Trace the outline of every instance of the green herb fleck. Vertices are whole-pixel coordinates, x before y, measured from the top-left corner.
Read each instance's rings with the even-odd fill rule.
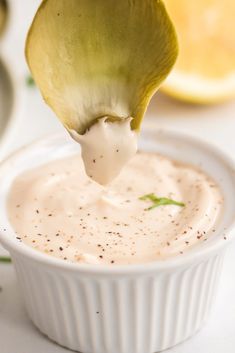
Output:
[[[0,264],[1,262],[4,263],[11,263],[11,258],[6,256],[0,256]]]
[[[153,204],[149,207],[144,210],[148,211],[151,210],[157,207],[165,205],[174,205],[178,206],[183,207],[186,205],[182,202],[179,202],[172,199],[167,198],[163,197],[158,197],[153,193],[149,194],[148,194],[141,197],[139,199],[143,201],[152,201]]]
[[[28,75],[26,78],[26,82],[27,86],[31,87],[35,86],[35,82],[31,75]]]

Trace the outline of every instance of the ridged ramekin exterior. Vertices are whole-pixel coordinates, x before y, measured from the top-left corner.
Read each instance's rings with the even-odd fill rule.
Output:
[[[208,316],[215,294],[224,255],[224,251],[220,254],[214,254],[198,263],[194,263],[162,271],[154,271],[142,273],[124,274],[84,274],[80,272],[50,268],[49,266],[41,266],[18,254],[12,253],[14,263],[29,316],[40,331],[59,344],[73,350],[85,353],[151,353],[160,351],[175,345],[191,336],[200,328]]]

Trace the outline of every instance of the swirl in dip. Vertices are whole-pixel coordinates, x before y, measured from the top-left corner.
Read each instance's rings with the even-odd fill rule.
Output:
[[[85,172],[81,156],[75,155],[49,163],[25,172],[17,177],[13,184],[8,197],[8,211],[10,221],[17,234],[19,240],[40,251],[68,261],[89,264],[123,264],[144,263],[180,255],[212,236],[223,209],[223,198],[218,187],[212,179],[192,166],[180,164],[158,154],[141,152],[136,154],[134,158],[130,161],[115,180],[106,188],[89,179]],[[152,208],[153,202],[149,199],[140,199],[143,195],[153,194],[157,197],[162,197],[185,203],[180,205],[167,204]],[[100,156],[93,163],[99,163]]]

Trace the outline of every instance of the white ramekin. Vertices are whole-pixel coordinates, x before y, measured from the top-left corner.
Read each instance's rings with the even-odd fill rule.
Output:
[[[66,136],[51,136],[20,150],[0,166],[0,189],[1,223],[0,240],[12,257],[28,313],[34,324],[45,334],[54,341],[68,348],[85,353],[151,353],[166,349],[186,339],[199,330],[207,318],[214,300],[225,250],[233,236],[235,208],[235,182],[233,164],[228,158],[211,146],[187,136],[173,132],[145,131],[140,140],[140,149],[156,151],[175,159],[198,166],[212,176],[221,187],[225,200],[224,212],[217,230],[208,240],[187,254],[165,261],[160,261],[143,265],[113,266],[71,264],[34,250],[18,241],[8,221],[6,206],[6,198],[13,179],[22,171],[78,151],[79,147]]]

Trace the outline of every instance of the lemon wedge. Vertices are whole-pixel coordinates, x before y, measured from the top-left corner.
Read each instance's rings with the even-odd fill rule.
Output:
[[[45,100],[68,130],[73,130],[80,134],[84,134],[87,129],[102,117],[107,117],[112,120],[132,117],[132,129],[139,129],[144,114],[151,97],[170,71],[177,57],[177,41],[174,28],[168,16],[163,3],[159,0],[120,0],[116,1],[106,0],[44,0],[38,10],[29,31],[26,44],[26,57],[33,76]]]
[[[199,0],[195,1],[183,0],[165,0],[164,2],[174,24],[177,32],[179,43],[179,55],[174,69],[169,76],[162,87],[163,91],[181,100],[198,103],[215,103],[224,101],[235,98],[235,39],[234,32],[235,28],[234,24],[235,6],[234,0],[215,0],[211,1]]]

